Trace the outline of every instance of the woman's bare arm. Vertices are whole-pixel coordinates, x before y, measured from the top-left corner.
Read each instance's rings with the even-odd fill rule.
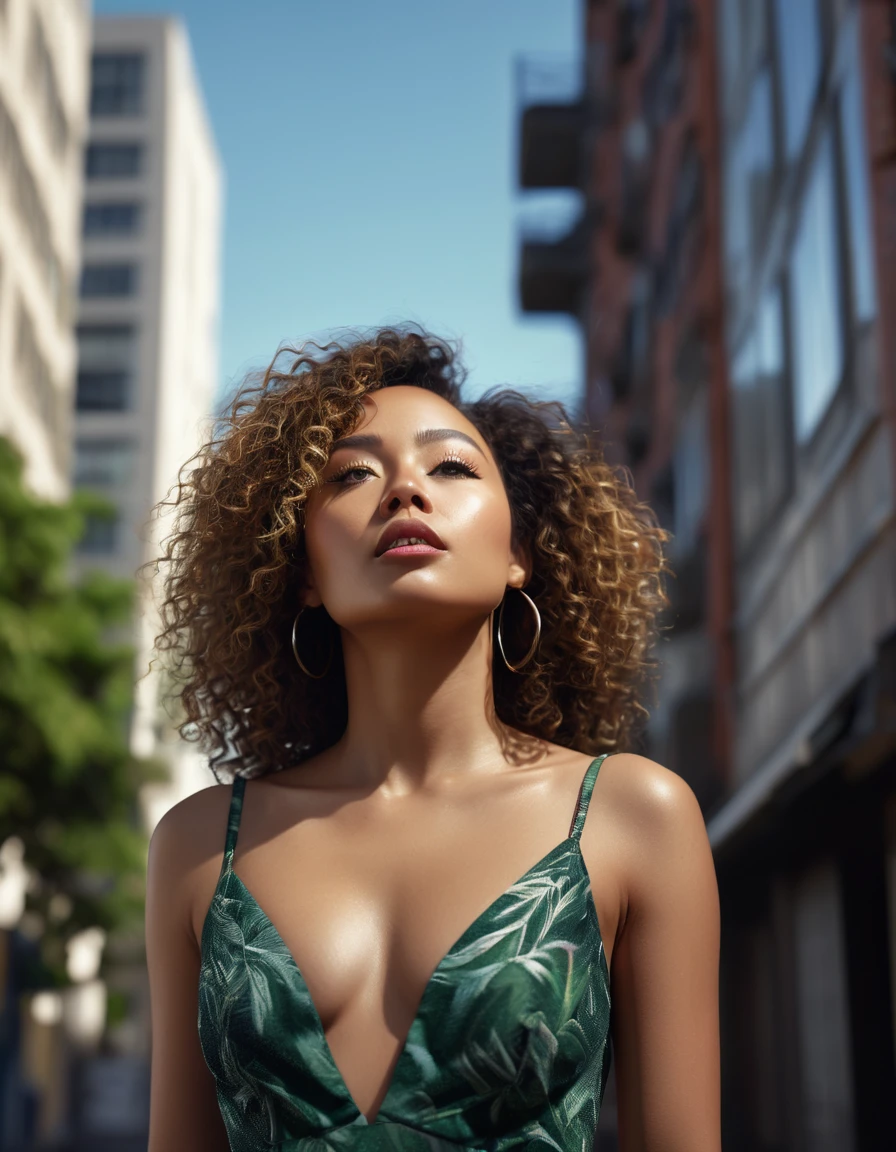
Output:
[[[721,1145],[718,983],[720,934],[718,890],[714,864],[701,812],[692,790],[681,778],[644,757],[624,755],[614,767],[615,789],[624,799],[626,842],[632,850],[626,861],[627,905],[612,960],[613,1039],[617,1081],[620,1152],[719,1152]]]
[[[226,824],[226,804],[222,804],[215,787],[190,797],[170,810],[158,824],[151,839],[148,862],[146,916],[146,945],[152,1010],[152,1071],[149,1152],[228,1152],[230,1147],[217,1102],[214,1079],[203,1057],[198,1036],[198,991],[200,956],[193,923],[197,876],[208,886],[209,873],[215,866],[210,840],[214,832],[219,867]]]

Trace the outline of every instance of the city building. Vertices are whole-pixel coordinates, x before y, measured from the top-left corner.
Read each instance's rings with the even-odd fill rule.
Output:
[[[89,134],[84,160],[83,254],[77,324],[78,353],[73,484],[105,495],[115,508],[113,517],[92,517],[80,547],[78,562],[127,579],[157,555],[165,521],[149,520],[150,508],[168,494],[181,468],[209,434],[217,383],[222,174],[184,29],[175,18],[99,17],[94,21]],[[160,677],[147,672],[157,621],[149,597],[144,602],[136,636],[138,684],[131,745],[140,756],[162,752],[172,760],[173,789],[161,789],[151,804],[150,826],[169,803],[207,777],[207,769],[166,725],[159,708]]]
[[[707,812],[722,792],[728,749],[724,685],[731,677],[727,632],[727,497],[723,312],[720,307],[720,232],[713,54],[705,32],[706,4],[631,2],[586,4],[579,91],[574,99],[553,98],[545,83],[520,85],[520,182],[523,189],[576,188],[581,197],[581,211],[566,233],[546,239],[523,229],[520,263],[520,302],[525,311],[566,312],[578,320],[584,344],[583,418],[600,433],[607,459],[630,470],[638,493],[653,506],[660,523],[673,533],[669,556],[677,577],[667,583],[670,604],[656,655],[660,663],[649,727],[637,749],[685,776]],[[597,1141],[600,1152],[617,1147],[612,1079]],[[519,70],[544,75],[546,67],[536,59]],[[710,591],[709,570],[719,573],[714,596]],[[710,427],[715,431],[716,456],[710,456]]]
[[[569,313],[578,320],[585,346],[584,417],[602,432],[607,458],[631,470],[638,490],[673,534],[671,557],[677,578],[667,586],[672,601],[662,646],[662,680],[644,750],[686,776],[706,808],[722,788],[728,747],[724,694],[713,690],[732,675],[726,639],[730,608],[723,578],[709,586],[707,572],[725,565],[727,548],[710,557],[709,542],[727,535],[723,315],[720,307],[718,163],[713,160],[716,139],[713,56],[698,28],[698,5],[679,3],[587,4],[580,91],[574,100],[554,99],[546,82],[521,84],[520,183],[524,189],[577,188],[582,210],[566,232],[546,239],[524,228],[520,259],[520,298],[524,311]],[[538,58],[521,64],[522,77],[550,75]],[[710,459],[710,427],[719,453]]]
[[[86,129],[90,12],[88,0],[0,0],[0,434],[7,435],[24,455],[26,484],[37,494],[55,502],[65,499],[69,490],[72,400],[75,376],[75,345],[73,331],[74,291],[79,263],[83,141]]]
[[[151,517],[152,507],[175,492],[179,470],[211,434],[218,367],[222,171],[183,25],[177,19],[165,17],[98,17],[94,19],[90,75],[89,134],[83,158],[82,253],[76,331],[78,357],[74,410],[73,488],[96,492],[108,500],[112,515],[91,514],[73,564],[78,571],[100,568],[117,578],[130,579],[161,553],[161,541],[171,527],[171,516]],[[125,1016],[107,1037],[114,1050],[80,1062],[73,1100],[80,1105],[71,1120],[84,1147],[106,1147],[100,1137],[116,1130],[115,1150],[146,1146],[146,1064],[149,1042],[148,990],[141,943],[118,940],[109,971],[110,989],[127,1002]],[[159,588],[148,569],[137,582],[138,610],[127,638],[135,646],[135,694],[129,733],[132,752],[164,762],[169,781],[143,786],[143,816],[149,832],[167,808],[187,794],[213,782],[205,757],[179,736],[166,699],[167,681],[152,642],[161,629],[157,611]]]
[[[731,1148],[831,1147],[849,1152],[884,1147],[896,1129],[896,725],[896,531],[893,494],[896,463],[896,354],[893,327],[881,321],[896,309],[896,85],[892,4],[805,0],[729,0],[720,6],[716,30],[724,195],[724,288],[732,444],[733,641],[737,655],[732,697],[733,734],[726,796],[708,821],[726,914],[724,948],[728,1107]]]
[[[519,299],[525,311],[566,313],[578,319],[586,352],[585,415],[602,432],[609,458],[630,469],[637,489],[673,533],[669,608],[657,652],[661,676],[642,750],[687,778],[702,804],[717,865],[722,903],[722,1014],[724,1145],[732,1150],[875,1149],[896,1129],[896,537],[893,491],[896,468],[896,334],[880,318],[896,314],[896,17],[891,3],[820,0],[594,0],[585,4],[580,90],[574,99],[520,89],[520,182],[523,189],[578,188],[582,212],[567,232],[547,238],[522,234]]]

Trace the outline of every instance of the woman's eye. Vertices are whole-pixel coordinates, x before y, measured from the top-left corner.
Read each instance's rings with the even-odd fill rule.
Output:
[[[350,485],[359,483],[363,481],[367,475],[373,475],[372,470],[366,466],[354,466],[339,473],[331,478],[331,483],[340,483]]]
[[[451,459],[441,462],[434,471],[449,475],[458,476],[462,475],[479,478],[479,475],[473,467],[463,461]]]

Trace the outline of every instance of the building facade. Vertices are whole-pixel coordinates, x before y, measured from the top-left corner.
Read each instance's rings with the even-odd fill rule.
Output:
[[[546,239],[524,231],[520,262],[520,300],[526,311],[565,312],[578,319],[585,344],[584,417],[602,432],[607,458],[631,470],[637,488],[673,535],[671,557],[677,576],[667,587],[672,602],[662,644],[662,688],[654,702],[652,722],[643,750],[686,776],[707,809],[723,787],[729,743],[725,693],[714,690],[732,677],[730,648],[725,639],[730,612],[727,549],[711,554],[711,541],[725,539],[729,504],[724,473],[725,449],[712,456],[708,444],[727,440],[720,277],[719,166],[713,155],[716,137],[713,56],[698,28],[698,4],[666,3],[587,4],[580,89],[576,99],[551,99],[543,83],[536,92],[521,84],[520,183],[526,189],[566,187],[580,191],[581,211],[566,233]],[[706,578],[711,568],[721,569],[714,584]],[[528,69],[545,68],[535,59]]]
[[[896,1127],[896,726],[896,538],[892,495],[896,468],[896,346],[885,316],[896,316],[896,16],[890,0],[593,0],[585,5],[583,82],[576,100],[521,100],[520,181],[523,188],[576,187],[581,192],[582,216],[565,235],[521,245],[520,294],[524,310],[566,312],[579,319],[586,351],[586,415],[603,433],[608,457],[631,469],[637,490],[672,532],[670,606],[657,652],[661,676],[643,751],[685,776],[701,801],[716,859],[722,902],[722,1016],[725,1147],[746,1152],[859,1151],[888,1147]]]
[[[723,1007],[728,1059],[727,1113],[733,1148],[874,1150],[891,1144],[896,1127],[896,915],[896,533],[893,491],[896,456],[896,348],[891,317],[896,314],[896,85],[893,5],[842,0],[779,0],[767,4],[728,0],[719,6],[716,27],[724,197],[724,288],[732,444],[733,643],[737,652],[730,771],[724,799],[708,821],[726,914]]]
[[[94,21],[89,135],[84,162],[83,254],[77,324],[78,364],[75,409],[74,486],[94,490],[112,501],[114,516],[92,518],[80,548],[78,563],[128,578],[157,554],[166,521],[150,519],[150,508],[168,494],[180,470],[210,431],[217,377],[222,174],[184,29],[173,19],[99,17]],[[205,778],[207,770],[165,723],[159,710],[160,676],[147,673],[157,621],[146,583],[140,583],[144,594],[136,636],[138,681],[131,740],[137,755],[163,754],[172,763],[172,785],[147,798],[150,827],[165,807]]]
[[[90,12],[87,0],[0,0],[0,433],[9,437],[24,455],[26,484],[37,494],[55,502],[66,498],[70,485],[71,417],[76,358],[73,332],[74,294],[79,263],[83,141],[86,127],[90,29]]]
[[[205,758],[179,737],[165,701],[166,682],[152,647],[158,631],[158,580],[140,568],[157,557],[172,520],[150,516],[153,505],[171,495],[181,469],[211,433],[218,367],[222,172],[185,31],[179,20],[163,17],[98,17],[94,20],[90,77],[89,132],[83,159],[82,257],[76,327],[77,351],[72,486],[104,496],[112,513],[91,515],[73,562],[77,571],[100,568],[121,579],[137,579],[138,611],[126,639],[135,646],[135,696],[129,725],[133,753],[162,760],[169,780],[144,786],[141,798],[148,832],[167,808],[187,794],[212,782]],[[125,1149],[145,1147],[149,1004],[141,941],[118,940],[108,970],[109,988],[128,1005],[123,1019],[106,1034],[111,1050],[79,1063],[72,1099],[79,1106],[71,1120],[82,1147]]]

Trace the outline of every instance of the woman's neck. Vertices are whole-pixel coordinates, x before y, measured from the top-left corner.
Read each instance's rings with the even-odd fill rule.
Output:
[[[495,716],[491,672],[492,648],[490,621],[478,626],[450,625],[436,631],[429,620],[425,625],[387,625],[343,636],[349,721],[344,735],[333,750],[346,771],[344,778],[397,793],[411,791],[437,776],[486,769],[502,758],[502,726]]]

